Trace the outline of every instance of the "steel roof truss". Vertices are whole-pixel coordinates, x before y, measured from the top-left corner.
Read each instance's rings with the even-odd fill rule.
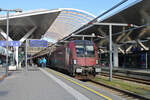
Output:
[[[118,49],[121,53],[125,54],[124,50],[120,47]]]
[[[101,36],[107,37],[107,36],[106,33],[107,32],[104,32],[99,26],[98,31],[103,35]],[[101,40],[99,44],[101,45],[105,44],[104,43],[107,39],[107,43],[109,40],[110,39],[106,38],[106,40],[104,39],[102,41]]]
[[[148,27],[144,28],[138,36],[138,38],[142,37],[146,32],[150,30],[150,26],[146,26]]]
[[[145,50],[149,50],[148,46],[147,48],[138,38],[137,43]]]
[[[134,45],[130,45],[126,50],[126,52],[129,52],[133,46]]]
[[[134,31],[132,30],[130,31],[124,36],[120,42],[124,42],[127,38],[130,42],[131,40],[132,39],[128,36]]]
[[[37,28],[36,26],[34,27],[28,32],[27,32],[25,36],[20,39],[21,44],[22,43],[34,32]]]
[[[7,34],[0,28],[0,32],[2,36],[6,39],[7,38]],[[12,41],[12,40],[8,35],[8,41]]]
[[[125,32],[125,27],[123,27],[123,32],[122,30],[123,33],[119,35],[117,39],[116,38],[116,42],[119,42],[121,39],[125,34],[124,30]]]

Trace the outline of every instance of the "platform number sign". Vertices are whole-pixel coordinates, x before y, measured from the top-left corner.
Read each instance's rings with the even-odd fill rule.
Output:
[[[8,46],[17,47],[19,47],[21,45],[20,41],[8,41]],[[3,47],[7,46],[7,42],[5,41],[0,41],[0,46],[5,46]]]

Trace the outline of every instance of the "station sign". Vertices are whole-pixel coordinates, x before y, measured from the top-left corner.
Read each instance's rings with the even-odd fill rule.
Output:
[[[29,42],[29,46],[32,47],[48,47],[48,42],[45,40],[30,40]]]
[[[8,46],[17,47],[19,47],[21,45],[20,41],[8,41]],[[0,41],[0,46],[7,46],[7,41]]]

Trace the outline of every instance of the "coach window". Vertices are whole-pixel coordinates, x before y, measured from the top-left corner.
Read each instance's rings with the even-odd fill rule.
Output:
[[[58,52],[58,55],[62,55],[63,53],[62,52]]]
[[[70,48],[66,48],[68,54],[70,54]]]

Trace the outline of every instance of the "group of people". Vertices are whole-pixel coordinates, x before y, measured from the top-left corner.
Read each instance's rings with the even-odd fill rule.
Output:
[[[39,65],[43,67],[41,68],[45,68],[46,66],[46,61],[45,57],[41,58],[39,60]]]

